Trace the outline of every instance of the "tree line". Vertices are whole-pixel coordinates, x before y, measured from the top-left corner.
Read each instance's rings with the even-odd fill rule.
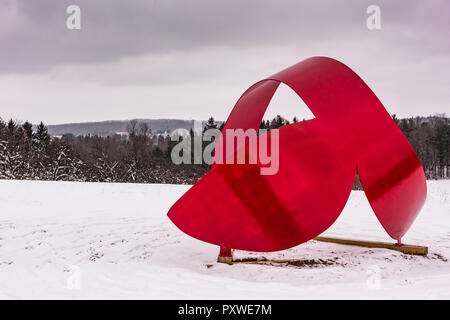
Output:
[[[441,179],[450,177],[450,129],[450,119],[444,115],[439,115],[425,118],[419,117],[399,119],[393,114],[393,119],[406,137],[418,156],[424,169],[427,179]]]
[[[60,138],[50,137],[46,126],[42,122],[34,128],[30,122],[21,123],[11,119],[7,122],[0,119],[0,179],[62,180],[67,181],[113,182],[192,184],[209,171],[210,166],[205,164],[177,165],[173,164],[170,157],[173,146],[178,142],[165,135],[154,135],[147,124],[133,120],[128,123],[128,133],[125,139],[119,135],[100,136],[96,135],[75,136],[67,134]],[[393,114],[394,120],[411,144],[421,161],[426,175],[428,179],[436,179],[449,178],[450,119],[445,116],[421,117],[399,119]],[[291,123],[279,115],[270,120],[263,120],[259,128],[270,130]],[[215,128],[221,129],[224,125],[217,123],[212,116],[208,120],[204,129]],[[196,133],[191,130],[185,137],[194,140]],[[295,117],[292,122],[299,122]],[[359,187],[357,181],[354,187]]]
[[[169,136],[154,136],[146,124],[131,120],[128,127],[128,135],[127,140],[118,135],[105,136],[93,135],[78,136],[66,135],[60,138],[52,138],[49,134],[46,126],[41,122],[34,131],[30,122],[20,123],[11,119],[7,122],[0,119],[0,179],[61,180],[65,181],[110,182],[159,183],[184,184],[193,184],[209,170],[208,165],[177,165],[173,164],[170,157],[171,149],[176,142],[172,141]]]

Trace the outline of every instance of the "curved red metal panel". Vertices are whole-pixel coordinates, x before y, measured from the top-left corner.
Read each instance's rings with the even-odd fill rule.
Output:
[[[285,126],[279,129],[279,169],[275,175],[260,175],[260,168],[264,166],[258,158],[257,164],[218,164],[173,205],[168,214],[169,218],[184,232],[198,239],[221,246],[254,251],[273,251],[285,249],[309,240],[323,232],[337,219],[347,200],[354,180],[357,167],[365,193],[377,217],[389,235],[398,241],[406,233],[420,210],[426,198],[426,181],[420,162],[410,145],[374,93],[350,68],[332,58],[314,57],[301,62],[253,85],[239,99],[227,120],[217,146],[226,140],[227,129],[257,129],[273,95],[281,82],[288,85],[301,97],[315,115],[315,119]],[[242,141],[232,149],[216,148],[215,160],[232,156],[243,147],[246,151],[250,141]],[[258,145],[271,136],[270,132],[257,138]]]

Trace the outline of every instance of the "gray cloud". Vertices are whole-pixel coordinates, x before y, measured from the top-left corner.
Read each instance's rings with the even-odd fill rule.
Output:
[[[35,72],[44,71],[53,66],[68,63],[90,63],[112,61],[125,57],[154,53],[166,53],[171,51],[190,50],[218,45],[236,47],[263,46],[278,44],[292,44],[307,45],[323,41],[336,36],[349,39],[364,36],[367,31],[362,27],[366,18],[365,9],[372,1],[273,1],[268,0],[252,1],[209,1],[205,0],[183,1],[162,0],[158,1],[132,1],[110,0],[106,1],[78,0],[45,0],[35,1],[21,0],[15,1],[3,0],[0,19],[15,15],[17,21],[9,26],[8,32],[1,35],[0,72]],[[449,45],[445,32],[449,27],[449,15],[450,3],[446,1],[408,1],[379,1],[383,7],[383,27],[387,34],[384,40],[394,44],[402,43],[421,52],[429,46],[448,53]],[[74,2],[82,8],[82,31],[68,31],[65,25],[66,7]]]
[[[205,118],[211,113],[222,119],[226,117],[235,100],[252,83],[296,62],[313,55],[333,56],[348,64],[364,78],[390,110],[404,116],[448,111],[450,79],[446,71],[450,68],[450,42],[447,37],[450,26],[450,2],[443,0],[380,1],[356,0],[337,1],[327,0],[305,1],[284,0],[220,1],[196,0],[125,1],[117,0],[0,0],[0,88],[4,93],[0,97],[1,115],[33,119],[43,118],[53,122],[97,119],[164,116]],[[365,26],[367,5],[375,3],[382,8],[382,30],[370,31]],[[66,7],[71,4],[80,5],[82,12],[82,30],[75,31],[66,29]],[[62,104],[68,107],[64,112],[55,109]],[[78,98],[89,94],[89,103]],[[208,88],[208,93],[202,93],[201,87]],[[37,109],[45,110],[45,114],[38,114]],[[126,100],[131,102],[123,109]]]

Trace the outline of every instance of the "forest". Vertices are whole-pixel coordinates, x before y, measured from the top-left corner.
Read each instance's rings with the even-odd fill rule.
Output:
[[[90,135],[82,136],[64,135],[60,137],[51,137],[46,126],[42,122],[35,127],[29,121],[21,122],[13,120],[5,121],[0,118],[0,179],[58,180],[69,181],[104,182],[157,183],[182,184],[193,184],[210,170],[210,166],[205,164],[179,165],[173,164],[170,156],[172,148],[177,142],[171,140],[170,136],[154,135],[148,125],[134,120],[129,122],[126,137],[114,134],[106,136]],[[399,119],[393,114],[393,119],[409,141],[422,163],[427,179],[449,179],[449,171],[450,119],[443,114],[429,117],[418,117]],[[291,123],[279,115],[273,119],[262,121],[260,128],[270,130]],[[211,116],[203,130],[222,127]],[[192,140],[195,134],[192,129],[189,135]],[[295,117],[291,122],[298,122]],[[358,189],[358,181],[354,185]]]

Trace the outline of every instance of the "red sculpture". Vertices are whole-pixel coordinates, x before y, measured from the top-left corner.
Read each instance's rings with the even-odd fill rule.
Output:
[[[307,241],[319,235],[332,225],[343,209],[351,191],[357,169],[365,193],[376,216],[388,234],[400,244],[402,236],[407,232],[421,208],[426,198],[426,180],[421,164],[413,149],[374,93],[350,68],[336,60],[324,57],[314,57],[303,61],[251,86],[239,99],[224,126],[218,144],[226,139],[227,129],[258,129],[269,102],[280,83],[286,84],[299,95],[315,115],[314,119],[284,126],[279,129],[279,169],[275,175],[261,175],[260,168],[264,166],[259,160],[257,164],[217,164],[173,205],[168,214],[175,225],[190,236],[222,247],[222,252],[226,253],[228,248],[265,252],[286,249]],[[249,145],[247,141],[231,150],[216,148],[216,155],[234,156],[238,149]]]

